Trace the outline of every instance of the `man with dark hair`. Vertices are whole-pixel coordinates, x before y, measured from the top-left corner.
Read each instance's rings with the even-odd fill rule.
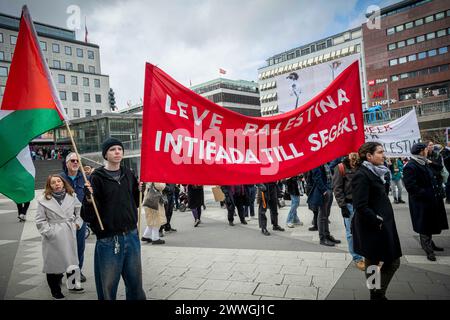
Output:
[[[106,161],[106,165],[95,170],[91,176],[91,186],[88,183],[83,204],[82,219],[89,223],[97,238],[94,259],[94,271],[98,300],[115,300],[121,275],[124,281],[127,300],[145,300],[146,298],[142,285],[141,248],[137,228],[137,209],[139,205],[139,184],[133,172],[120,164],[124,153],[122,142],[117,139],[108,137],[102,144],[102,155]],[[101,229],[92,205],[91,192],[93,194],[104,229]]]

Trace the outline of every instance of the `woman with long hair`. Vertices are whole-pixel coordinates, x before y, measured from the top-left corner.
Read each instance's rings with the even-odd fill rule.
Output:
[[[391,203],[385,191],[385,175],[389,170],[384,164],[385,157],[382,145],[376,142],[367,142],[361,146],[358,152],[360,159],[358,168],[352,180],[352,198],[355,214],[352,223],[353,245],[354,252],[365,258],[366,275],[370,289],[370,300],[386,300],[385,293],[392,278],[399,267],[402,254]],[[376,283],[370,282],[374,278]]]
[[[72,187],[59,175],[56,174],[48,176],[43,196],[38,199],[38,205],[36,215],[36,225],[42,237],[43,271],[47,276],[47,281],[54,299],[64,299],[61,289],[60,283],[64,273],[67,273],[67,285],[70,293],[80,293],[85,290],[81,287],[79,265],[77,250],[76,230],[79,229],[83,222],[80,216],[80,212],[81,204],[77,198]]]

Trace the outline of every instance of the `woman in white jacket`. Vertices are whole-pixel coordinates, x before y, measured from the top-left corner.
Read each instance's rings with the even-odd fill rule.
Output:
[[[67,285],[70,292],[76,293],[80,293],[85,290],[81,288],[79,266],[77,251],[76,231],[82,225],[83,221],[80,216],[80,212],[81,204],[78,200],[72,187],[59,175],[50,175],[47,180],[45,188],[44,195],[38,200],[38,204],[36,216],[36,225],[42,237],[43,267],[43,272],[47,274],[47,281],[54,299],[64,299],[60,284],[64,273],[67,272]]]

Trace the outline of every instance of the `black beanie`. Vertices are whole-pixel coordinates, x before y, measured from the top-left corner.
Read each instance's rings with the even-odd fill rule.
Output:
[[[109,138],[105,140],[102,145],[102,155],[105,160],[106,160],[106,154],[110,147],[111,148],[113,146],[118,145],[122,147],[123,151],[125,150],[121,141],[115,138]]]

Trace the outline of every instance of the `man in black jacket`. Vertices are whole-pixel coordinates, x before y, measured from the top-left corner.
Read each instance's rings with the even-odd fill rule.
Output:
[[[110,137],[102,144],[102,155],[107,161],[105,166],[95,170],[91,176],[91,186],[87,186],[83,203],[83,210],[81,214],[84,221],[88,222],[95,233],[97,237],[94,260],[94,271],[97,294],[99,300],[115,300],[120,277],[124,279],[127,300],[146,300],[142,285],[141,248],[137,228],[137,208],[139,204],[139,184],[132,171],[120,165],[123,155],[123,144],[118,140]],[[93,194],[104,229],[101,229],[92,205],[91,192]]]

